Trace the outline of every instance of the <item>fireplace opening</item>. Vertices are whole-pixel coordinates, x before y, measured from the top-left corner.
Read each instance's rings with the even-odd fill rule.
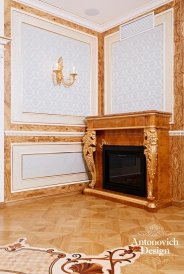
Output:
[[[142,197],[146,197],[146,159],[144,153],[144,146],[120,146],[104,145],[103,148],[103,188],[106,189]]]

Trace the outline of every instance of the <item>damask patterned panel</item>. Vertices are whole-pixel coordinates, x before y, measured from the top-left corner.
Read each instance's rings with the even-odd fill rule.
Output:
[[[29,25],[24,23],[22,26],[22,51],[23,73],[23,112],[45,113],[50,114],[77,115],[84,116],[89,115],[90,107],[90,45],[80,41]],[[62,55],[64,63],[64,73],[67,77],[71,71],[73,66],[75,66],[78,74],[76,82],[69,89],[62,86],[54,86],[52,76],[52,66],[54,66],[56,61]]]
[[[13,123],[28,123],[70,125],[84,125],[84,116],[97,114],[98,70],[98,42],[97,37],[44,19],[30,14],[15,10],[12,10],[12,52],[11,65],[12,79],[11,100],[12,114],[11,118]],[[59,86],[55,86],[52,77],[56,62],[59,57],[63,57],[64,67],[64,76],[68,77],[74,65],[78,74],[75,82],[70,88],[64,88],[63,85]]]
[[[163,110],[163,26],[159,25],[152,30],[148,31],[125,40],[113,43],[112,48],[112,113],[121,113],[135,111],[140,111],[153,109],[158,110]]]

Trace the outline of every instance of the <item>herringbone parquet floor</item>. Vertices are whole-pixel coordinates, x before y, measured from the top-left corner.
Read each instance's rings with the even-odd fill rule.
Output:
[[[151,213],[141,209],[93,197],[76,194],[78,195],[65,197],[62,196],[40,199],[14,205],[8,207],[0,210],[0,245],[3,245],[14,242],[19,238],[26,237],[30,245],[41,247],[54,247],[69,253],[80,252],[93,255],[101,253],[105,250],[111,249],[129,244],[141,242],[144,247],[144,254],[132,265],[123,267],[122,273],[127,274],[131,274],[135,273],[140,274],[180,274],[184,273],[184,209],[175,207],[174,206],[159,210],[157,213]]]

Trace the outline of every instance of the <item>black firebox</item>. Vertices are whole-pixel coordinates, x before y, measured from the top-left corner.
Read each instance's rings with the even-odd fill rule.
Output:
[[[144,153],[144,146],[120,146],[104,145],[103,148],[103,188],[106,189],[127,194],[129,194],[142,197],[146,197],[146,159]]]

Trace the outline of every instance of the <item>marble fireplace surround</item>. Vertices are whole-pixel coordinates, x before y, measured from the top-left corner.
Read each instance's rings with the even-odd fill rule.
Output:
[[[85,160],[91,175],[91,182],[88,187],[83,192],[88,195],[93,195],[113,200],[119,201],[123,203],[145,208],[152,211],[162,207],[171,205],[171,192],[169,180],[169,129],[170,113],[152,110],[154,111],[147,111],[121,114],[117,115],[93,116],[86,118],[86,124],[87,128],[85,136],[83,138],[83,151]],[[146,177],[147,197],[145,198],[104,190],[102,184],[103,180],[102,159],[103,144],[112,145],[143,146],[145,147],[144,153],[146,157],[146,165],[147,173]]]

